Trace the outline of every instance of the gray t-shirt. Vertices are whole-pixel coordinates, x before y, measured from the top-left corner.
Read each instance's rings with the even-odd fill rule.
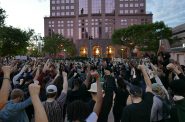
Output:
[[[153,105],[151,111],[151,116],[150,121],[152,122],[159,121],[163,119],[163,102],[156,96],[154,96],[153,99]]]

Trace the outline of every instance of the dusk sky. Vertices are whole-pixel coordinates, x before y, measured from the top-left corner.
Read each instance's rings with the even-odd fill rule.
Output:
[[[49,16],[49,8],[50,10],[49,4],[49,0],[1,0],[0,3],[0,7],[1,7],[5,10],[6,10],[7,17],[6,21],[6,25],[10,25],[16,27],[27,30],[29,28],[34,29],[36,33],[41,33],[42,37],[43,36],[44,30],[44,21],[43,17],[45,16]],[[185,23],[185,8],[184,10],[185,4],[185,0],[147,0],[147,11],[151,12],[154,14],[153,18],[153,22],[158,21],[164,21],[168,26],[173,27]]]

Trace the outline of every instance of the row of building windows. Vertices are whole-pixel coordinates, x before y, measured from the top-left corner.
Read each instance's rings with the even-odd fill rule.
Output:
[[[134,3],[136,4],[130,3],[131,4],[128,3],[124,4],[120,4],[121,9],[123,7],[143,7],[144,5],[144,3],[139,3],[141,4],[137,3]]]
[[[136,9],[134,10],[120,10],[120,14],[131,14],[138,13],[140,12]]]
[[[52,12],[52,16],[63,16],[67,15],[68,16],[72,15],[73,17],[74,13],[75,12]]]
[[[74,3],[74,0],[52,0],[51,3],[54,4],[69,3]]]
[[[102,4],[101,0],[92,0],[92,7],[91,5],[92,9],[92,13],[95,14],[103,13],[102,12],[102,6],[101,8]],[[87,14],[88,12],[88,0],[79,0],[79,15]],[[115,9],[115,1],[113,0],[105,0],[105,6],[106,4],[105,11],[107,13],[114,13]]]
[[[73,27],[74,23],[74,21],[72,20],[68,20],[67,22],[66,20],[66,24],[64,21],[57,21],[58,27],[64,27],[64,25],[67,25],[67,27]],[[137,19],[122,19],[120,20],[121,24],[122,25],[126,25],[128,24],[124,24],[128,21],[132,23],[138,23],[139,20]],[[96,25],[94,26],[98,25],[100,28],[101,24],[100,22],[103,20],[101,19],[92,19],[91,25]],[[113,19],[105,19],[105,26],[109,26],[114,24]],[[82,26],[82,22],[83,23],[85,23],[83,26],[88,26],[88,20],[86,19],[84,20],[79,20],[79,26]],[[49,21],[48,23],[49,27],[54,27],[55,23],[54,21]],[[146,22],[149,20],[145,19],[141,19],[141,22]]]
[[[122,1],[132,1],[130,2],[135,1],[140,1],[138,0],[119,0]]]
[[[73,10],[74,9],[74,5],[70,6],[52,6],[52,10],[61,10],[68,9],[66,10],[71,9]]]

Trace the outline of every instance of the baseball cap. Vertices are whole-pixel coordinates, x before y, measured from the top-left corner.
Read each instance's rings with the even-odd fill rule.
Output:
[[[48,87],[47,85],[46,92],[47,93],[56,93],[57,91],[57,87],[54,85],[49,85]]]

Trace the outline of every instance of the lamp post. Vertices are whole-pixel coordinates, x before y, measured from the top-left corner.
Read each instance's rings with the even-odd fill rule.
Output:
[[[64,59],[66,59],[66,51],[68,50],[64,49]]]
[[[92,55],[92,38],[93,40],[92,36],[89,36],[89,56],[91,59]]]
[[[121,49],[121,58],[123,58],[123,53],[124,49],[122,47]]]

